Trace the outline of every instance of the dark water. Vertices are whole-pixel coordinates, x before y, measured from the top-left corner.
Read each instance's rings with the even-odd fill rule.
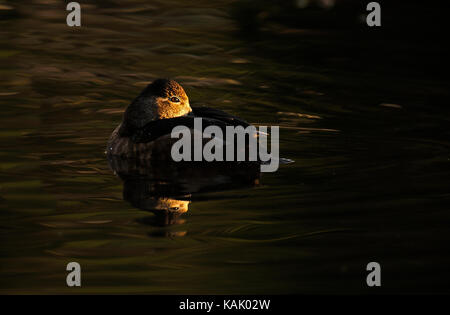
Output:
[[[408,46],[395,40],[354,41],[346,31],[308,30],[285,24],[270,24],[258,34],[242,32],[230,1],[195,1],[189,5],[179,1],[122,1],[82,2],[82,28],[69,28],[65,23],[64,1],[13,1],[0,8],[0,207],[0,288],[2,293],[125,293],[192,294],[327,293],[372,293],[375,289],[366,287],[366,264],[374,260],[382,265],[382,287],[375,292],[449,292],[448,249],[450,157],[449,148],[448,82],[427,72],[423,64],[433,66],[433,47]],[[124,200],[124,182],[110,170],[104,152],[108,136],[120,121],[123,110],[146,84],[159,77],[173,77],[185,87],[192,104],[221,108],[259,125],[280,125],[280,153],[296,163],[281,166],[277,173],[264,173],[257,186],[197,193],[184,200],[153,200],[155,204],[176,204],[187,212],[169,219],[139,209],[139,200]],[[82,288],[67,288],[65,265],[72,260],[82,265]],[[145,189],[145,183],[128,183],[129,192]]]

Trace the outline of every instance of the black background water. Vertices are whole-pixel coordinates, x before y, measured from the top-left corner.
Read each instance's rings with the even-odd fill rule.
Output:
[[[383,5],[383,24],[380,30],[369,29],[360,18],[366,8],[357,1],[337,1],[332,8],[301,9],[270,2],[197,1],[186,3],[179,1],[82,1],[82,27],[68,28],[64,1],[42,1],[12,1],[0,3],[0,179],[0,254],[0,288],[2,293],[156,293],[161,294],[366,293],[376,292],[366,284],[366,263],[376,261],[382,265],[382,286],[377,292],[449,292],[448,252],[449,190],[448,74],[445,67],[443,21],[437,6],[418,7],[412,4]],[[280,125],[280,155],[296,162],[281,166],[277,173],[264,174],[256,187],[198,194],[175,225],[154,225],[154,215],[135,208],[123,198],[123,183],[109,168],[104,153],[107,138],[121,119],[122,111],[146,84],[159,77],[171,77],[183,84],[193,105],[205,105],[223,109],[259,125]],[[75,260],[82,265],[82,288],[66,287],[66,264]]]

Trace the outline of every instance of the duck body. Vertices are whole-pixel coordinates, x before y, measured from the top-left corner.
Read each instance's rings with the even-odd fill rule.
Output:
[[[138,97],[130,104],[125,112],[122,123],[115,129],[108,140],[107,149],[107,155],[129,159],[148,160],[171,161],[171,147],[180,139],[171,137],[171,132],[175,126],[184,126],[193,131],[195,118],[202,118],[202,127],[217,126],[225,132],[226,126],[241,126],[245,128],[251,125],[245,121],[221,110],[205,107],[190,107],[188,98],[181,85],[172,80],[158,79],[144,89]],[[204,139],[205,144],[210,139]]]
[[[115,128],[108,141],[107,148],[107,157],[110,168],[124,181],[124,199],[133,200],[135,205],[147,204],[149,200],[154,201],[161,197],[177,200],[182,196],[199,192],[220,190],[254,186],[259,184],[260,174],[260,165],[259,161],[226,162],[218,161],[206,162],[174,161],[171,155],[172,146],[180,139],[171,137],[172,129],[177,126],[185,126],[192,131],[195,118],[202,118],[203,127],[215,125],[223,130],[228,126],[241,126],[245,128],[251,125],[237,117],[220,110],[206,107],[190,107],[189,100],[182,87],[174,81],[158,79],[148,86],[142,92],[128,107],[125,112],[121,124]],[[146,183],[142,187],[136,183]],[[204,143],[211,140],[204,139]]]

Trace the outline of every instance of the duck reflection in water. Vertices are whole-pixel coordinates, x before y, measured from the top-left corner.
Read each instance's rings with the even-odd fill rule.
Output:
[[[183,214],[188,212],[190,205],[197,199],[205,200],[205,192],[222,191],[232,189],[245,188],[257,186],[260,180],[259,166],[253,164],[190,162],[174,162],[162,163],[155,161],[144,161],[132,159],[124,159],[109,155],[108,160],[110,167],[123,182],[123,198],[136,208],[153,213],[155,216],[139,219],[140,223],[156,227],[184,224]],[[152,236],[183,236],[187,232],[160,230],[150,234]]]

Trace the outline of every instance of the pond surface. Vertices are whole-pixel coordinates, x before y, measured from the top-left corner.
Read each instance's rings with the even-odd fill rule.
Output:
[[[448,250],[450,155],[448,103],[448,82],[432,76],[415,64],[414,50],[395,41],[355,42],[346,31],[307,30],[281,24],[265,28],[258,37],[242,33],[231,11],[232,1],[154,1],[122,1],[82,2],[82,28],[67,27],[64,1],[20,1],[8,2],[0,8],[0,234],[0,293],[21,293],[275,294],[282,293],[371,293],[375,289],[366,287],[366,265],[373,260],[382,265],[382,286],[377,292],[448,292],[450,258]],[[159,77],[172,77],[183,85],[192,104],[220,108],[258,125],[280,125],[280,155],[296,162],[280,166],[276,173],[264,173],[256,185],[195,193],[184,199],[155,199],[146,204],[133,193],[151,191],[145,182],[125,182],[111,171],[104,153],[108,136],[120,122],[124,108],[150,82]],[[66,287],[66,265],[73,260],[82,266],[82,288]],[[175,203],[185,213],[169,218],[144,210]],[[382,47],[378,61],[371,45]]]

